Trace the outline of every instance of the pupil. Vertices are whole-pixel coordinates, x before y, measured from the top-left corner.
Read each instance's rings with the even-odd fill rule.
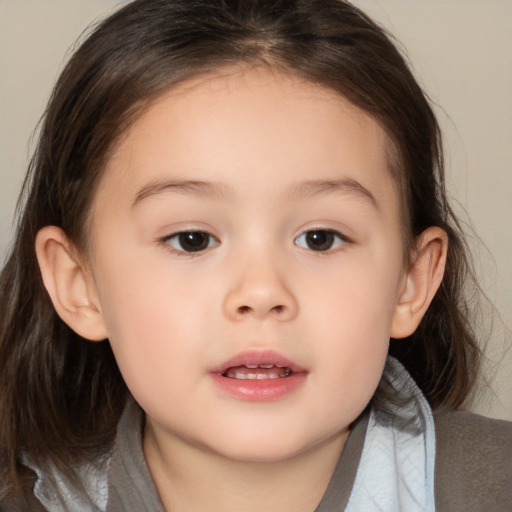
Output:
[[[331,248],[334,241],[334,236],[332,232],[326,231],[312,231],[306,234],[306,238],[308,246],[313,250],[318,251],[323,251],[327,250]]]
[[[190,252],[194,252],[203,250],[208,247],[208,235],[204,233],[200,232],[184,232],[179,235],[179,239],[180,243],[184,250]]]

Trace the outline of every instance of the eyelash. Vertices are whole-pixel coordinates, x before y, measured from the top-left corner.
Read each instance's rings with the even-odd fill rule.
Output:
[[[220,243],[214,236],[204,231],[196,230],[189,230],[187,231],[182,231],[168,235],[161,240],[166,246],[174,252],[180,255],[194,256],[202,253],[208,249],[214,247]],[[205,248],[199,243],[199,249],[195,250],[186,250],[183,246],[183,244],[187,235],[191,239],[188,241],[192,241],[192,235],[201,235],[204,246],[205,238],[207,239]],[[176,247],[172,242],[176,242],[182,247]]]
[[[220,241],[212,235],[204,231],[197,230],[188,230],[171,234],[159,240],[171,250],[179,255],[192,257],[200,255],[205,251],[220,244]],[[350,239],[341,233],[335,230],[318,228],[305,231],[296,238],[294,240],[295,245],[316,253],[320,255],[332,252],[344,245],[351,243]],[[200,239],[196,240],[197,244],[196,247],[188,247],[193,250],[187,250],[183,244],[187,242],[185,237],[189,236],[189,242],[194,242],[192,235],[200,235]],[[311,243],[315,241],[315,236],[320,243],[316,248],[311,247]],[[305,245],[300,244],[301,239]]]
[[[316,228],[305,231],[298,236],[294,241],[296,245],[305,249],[308,249],[320,255],[327,254],[339,248],[344,245],[351,243],[351,240],[343,234],[335,230],[329,229]],[[329,247],[322,249],[315,249],[309,246],[300,245],[299,240],[303,239],[308,245],[308,241],[313,242],[312,237],[320,235],[319,241],[324,240],[324,244],[318,244],[321,246],[328,242]]]

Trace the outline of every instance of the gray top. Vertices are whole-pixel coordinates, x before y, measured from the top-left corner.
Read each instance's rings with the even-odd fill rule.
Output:
[[[432,441],[435,433],[435,466],[433,470],[435,509],[439,512],[512,512],[512,423],[483,417],[472,413],[460,412],[434,413],[432,425]],[[90,510],[105,510],[109,512],[165,512],[153,482],[143,454],[142,439],[144,416],[139,406],[131,399],[122,415],[111,456],[103,466],[101,479],[92,473],[93,480],[104,482],[105,489],[97,486],[107,505],[93,506]],[[315,512],[340,512],[347,509],[354,510],[354,495],[361,495],[359,485],[363,468],[374,465],[376,455],[374,430],[379,426],[375,424],[373,412],[366,411],[354,424],[326,492]],[[46,510],[35,497],[34,492],[39,493],[45,476],[40,474],[39,480],[34,490],[35,477],[26,487],[25,500],[1,500],[0,512],[37,512]],[[403,444],[399,444],[399,450],[393,454],[389,464],[381,463],[376,473],[378,477],[385,472],[394,476],[394,457],[400,457]],[[397,506],[385,509],[409,511],[408,507]],[[416,461],[421,459],[421,444],[420,451],[410,456]],[[385,486],[383,498],[392,490]],[[417,415],[406,425],[413,425]],[[78,505],[74,499],[69,504]]]
[[[512,422],[495,420],[467,412],[460,411],[435,415],[437,455],[435,470],[435,493],[437,510],[441,512],[469,511],[474,512],[512,512]]]
[[[144,458],[141,439],[142,429],[142,414],[137,405],[132,403],[125,411],[120,423],[118,439],[113,453],[109,476],[109,497],[106,512],[133,512],[138,511],[165,512],[157,493]],[[359,461],[364,443],[368,417],[366,412],[355,424],[347,441],[341,457],[326,493],[315,512],[337,512],[343,510],[347,504],[356,475]]]
[[[491,419],[471,413],[460,411],[434,415],[436,431],[435,499],[437,512],[512,512],[512,422]],[[131,405],[125,412],[121,421],[118,438],[109,473],[109,499],[106,512],[136,512],[145,511],[164,512],[143,456],[141,438],[142,414],[136,405]],[[348,502],[356,475],[365,439],[368,416],[367,412],[355,423],[341,456],[325,495],[315,512],[339,512],[344,510]]]

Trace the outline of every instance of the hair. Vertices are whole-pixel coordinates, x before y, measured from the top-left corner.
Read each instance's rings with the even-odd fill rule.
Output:
[[[446,197],[440,130],[430,104],[389,34],[354,6],[342,0],[137,0],[124,6],[98,25],[77,49],[56,83],[44,117],[37,147],[31,162],[19,201],[17,235],[0,276],[0,443],[1,480],[18,489],[21,481],[20,462],[23,453],[43,469],[51,463],[71,475],[72,465],[93,458],[111,446],[121,412],[129,395],[108,342],[93,343],[80,338],[58,317],[42,283],[34,248],[36,233],[46,225],[60,226],[74,245],[84,251],[88,246],[87,217],[98,180],[118,140],[154,99],[182,82],[233,66],[268,66],[335,91],[372,116],[385,129],[389,142],[390,168],[401,195],[406,253],[411,254],[417,237],[429,226],[440,226],[448,235],[449,245],[445,277],[417,331],[405,340],[391,340],[390,350],[406,367],[434,408],[457,408],[466,400],[476,379],[480,356],[463,288],[472,271],[463,235]]]

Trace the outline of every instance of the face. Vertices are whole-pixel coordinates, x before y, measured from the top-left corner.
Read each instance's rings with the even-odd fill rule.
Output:
[[[143,409],[154,432],[171,442],[186,443],[237,460],[281,460],[306,451],[323,442],[346,435],[349,425],[367,405],[379,381],[387,353],[392,316],[403,281],[403,252],[398,196],[387,165],[385,134],[374,120],[336,94],[292,77],[253,68],[190,82],[164,95],[131,127],[108,164],[93,203],[91,219],[91,274],[112,348],[127,385]]]

